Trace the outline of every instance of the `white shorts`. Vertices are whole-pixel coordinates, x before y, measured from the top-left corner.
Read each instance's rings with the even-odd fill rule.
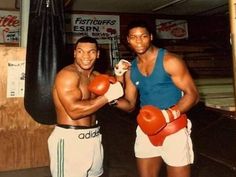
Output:
[[[136,139],[134,149],[135,147],[135,156],[138,158],[147,158],[161,156],[165,163],[171,166],[175,166],[175,167],[188,165],[189,164],[193,163],[194,157],[194,155],[192,145],[192,141],[190,137],[191,129],[191,123],[189,119],[188,122],[188,128],[186,128],[182,129],[175,133],[166,137],[162,145],[163,146],[156,146],[152,145],[147,135],[143,133],[139,126],[137,127],[136,132]]]
[[[103,147],[101,143],[102,136],[99,131],[100,127],[98,125],[96,128],[76,129],[69,129],[63,128],[56,126],[48,140],[48,144],[50,160],[50,168],[52,177],[97,177],[102,175],[103,171]]]

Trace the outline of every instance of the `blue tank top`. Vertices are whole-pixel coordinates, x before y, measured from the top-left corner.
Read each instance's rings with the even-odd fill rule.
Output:
[[[165,109],[176,104],[179,100],[181,98],[182,94],[181,90],[176,87],[172,81],[170,75],[165,72],[163,64],[163,61],[165,50],[161,48],[160,47],[153,71],[152,72],[149,76],[145,76],[140,73],[137,64],[137,59],[132,60],[131,73],[131,80],[133,83],[137,88],[139,92],[140,98],[140,105],[141,107],[145,105],[153,105],[161,109]]]

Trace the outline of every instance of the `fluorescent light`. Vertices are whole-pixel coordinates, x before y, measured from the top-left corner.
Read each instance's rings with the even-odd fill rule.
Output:
[[[159,10],[167,7],[178,3],[186,1],[187,0],[174,0],[170,2],[158,7],[153,9],[152,11],[158,11]]]

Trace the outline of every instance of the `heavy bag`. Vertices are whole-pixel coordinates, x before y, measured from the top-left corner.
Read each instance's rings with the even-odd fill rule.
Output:
[[[26,63],[26,69],[25,90],[24,103],[26,111],[30,114],[33,119],[38,122],[43,124],[47,124],[51,125],[56,123],[56,115],[54,106],[52,98],[52,88],[54,80],[56,74],[63,66],[63,56],[65,48],[64,20],[63,0],[31,0],[30,3],[30,12],[29,17],[28,38],[27,46]]]

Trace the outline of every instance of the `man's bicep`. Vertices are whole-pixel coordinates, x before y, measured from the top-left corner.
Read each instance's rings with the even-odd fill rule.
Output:
[[[173,82],[174,82],[176,86],[182,90],[183,89],[186,87],[188,82],[191,81],[191,77],[189,73],[188,69],[185,63],[182,59],[177,58],[173,58],[173,59],[169,61],[168,66],[168,73],[169,73],[171,77]]]
[[[177,87],[186,93],[193,90],[196,90],[194,82],[190,73],[186,65],[184,64],[180,67],[179,68],[179,72],[177,72],[177,74],[172,77],[174,82]]]

